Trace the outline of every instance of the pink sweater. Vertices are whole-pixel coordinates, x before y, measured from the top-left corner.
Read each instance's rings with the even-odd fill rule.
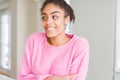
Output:
[[[87,75],[88,68],[89,56],[89,46],[87,40],[85,38],[81,38],[76,36],[73,34],[67,34],[67,36],[71,37],[71,40],[67,43],[61,46],[52,46],[47,43],[46,38],[46,34],[44,33],[32,33],[34,34],[30,35],[26,43],[24,54],[22,62],[18,76],[18,80],[43,80],[47,77],[51,75],[58,76],[63,76],[73,74],[78,74],[78,76],[74,79],[72,80],[85,80]]]

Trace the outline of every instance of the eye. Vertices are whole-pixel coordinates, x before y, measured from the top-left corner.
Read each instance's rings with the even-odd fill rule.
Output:
[[[55,16],[52,16],[53,21],[54,20],[58,19],[58,16],[54,15]]]
[[[46,16],[42,16],[41,20],[42,18],[42,21],[46,21],[47,19],[47,17]]]

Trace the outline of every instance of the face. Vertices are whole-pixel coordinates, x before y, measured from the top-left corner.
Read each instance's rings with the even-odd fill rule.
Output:
[[[41,15],[42,17],[42,24],[43,28],[47,35],[47,37],[52,38],[53,37],[64,36],[65,34],[65,29],[66,25],[69,21],[69,17],[66,17],[65,19],[65,14],[64,10],[60,8],[60,7],[53,4],[47,4],[44,8],[41,14],[43,15]]]

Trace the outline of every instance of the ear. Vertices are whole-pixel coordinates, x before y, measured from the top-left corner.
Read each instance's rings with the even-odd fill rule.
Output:
[[[65,19],[65,24],[68,24],[70,21],[70,16],[67,16]]]

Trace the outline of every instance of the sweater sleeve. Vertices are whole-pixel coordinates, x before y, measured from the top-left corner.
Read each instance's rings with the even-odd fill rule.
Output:
[[[34,36],[30,36],[27,41],[26,43],[24,52],[22,61],[20,69],[18,75],[18,80],[43,80],[47,77],[51,75],[47,74],[37,74],[39,75],[33,74],[31,68],[32,70],[31,64],[32,58],[32,54],[34,46],[33,43],[34,45],[34,40],[31,38]]]
[[[73,58],[72,64],[70,69],[69,74],[77,74],[77,76],[71,80],[85,80],[87,75],[89,60],[89,45],[86,39],[82,38],[80,41],[81,42],[77,44],[77,46],[75,54]]]

